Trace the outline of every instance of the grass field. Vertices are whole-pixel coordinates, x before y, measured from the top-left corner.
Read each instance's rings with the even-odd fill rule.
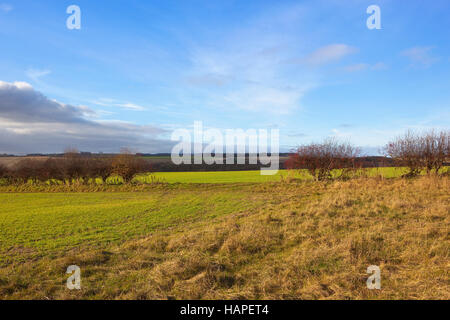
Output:
[[[450,189],[449,178],[423,177],[415,179],[390,179],[370,178],[328,182],[295,181],[290,183],[247,183],[258,176],[242,172],[233,177],[235,183],[161,185],[156,187],[133,187],[127,193],[125,186],[110,186],[110,192],[80,193],[0,193],[0,299],[41,299],[213,299],[450,299],[449,255]],[[65,286],[67,267],[73,264],[81,266],[82,290],[69,291]],[[382,290],[368,290],[366,286],[368,265],[379,265],[382,271]],[[199,181],[206,181],[204,174],[197,172]],[[180,175],[171,177],[179,182]]]
[[[166,183],[173,184],[219,184],[242,183],[259,183],[291,181],[293,180],[302,181],[314,181],[313,177],[309,174],[307,170],[283,170],[275,171],[273,175],[262,175],[260,170],[254,171],[221,171],[199,172],[156,172],[149,174],[143,174],[139,175],[133,179],[133,183],[142,184]],[[383,178],[397,178],[407,173],[409,169],[398,167],[381,167],[379,168],[370,168],[358,170],[352,173],[353,177],[365,177],[372,178],[376,177]],[[8,185],[5,179],[0,179],[0,192],[5,191],[17,190],[19,192],[29,191],[31,184],[31,190],[42,191],[46,191],[45,186],[58,185],[63,185],[68,183],[52,179],[44,183],[38,183],[31,181],[24,185],[2,188]],[[94,186],[107,185],[117,185],[125,183],[121,177],[111,176],[104,183],[101,178],[90,181],[88,185]],[[339,170],[331,172],[335,176],[339,176]],[[448,171],[450,167],[444,167],[441,171]],[[41,189],[35,186],[41,184]]]
[[[256,201],[251,203],[245,203],[245,194],[241,194],[225,189],[211,193],[206,189],[194,189],[194,191],[180,189],[172,192],[162,191],[147,193],[120,192],[110,193],[30,193],[22,194],[6,193],[0,194],[0,228],[2,232],[0,236],[1,263],[19,260],[23,258],[21,250],[16,251],[20,254],[14,255],[14,249],[23,248],[33,254],[29,257],[45,254],[52,253],[82,245],[103,245],[125,239],[147,234],[158,229],[165,229],[169,227],[200,220],[206,220],[232,213],[237,206],[245,209],[262,204]],[[4,252],[11,252],[7,256]]]
[[[294,171],[284,170],[279,170],[275,175],[261,175],[261,171],[234,171],[212,172],[157,172],[153,174],[158,178],[169,183],[223,183],[248,183],[271,182],[278,182],[289,177],[294,179],[307,180],[311,180],[313,179],[309,173],[305,170]],[[407,172],[406,168],[383,167],[381,168],[373,168],[361,170],[358,174],[361,175],[363,174],[370,177],[381,176],[385,178],[391,178],[398,177]]]
[[[282,176],[288,175],[283,170],[273,175],[261,175],[260,171],[224,171],[222,172],[158,172],[154,173],[155,177],[169,183],[209,183],[213,184],[230,183],[249,183],[272,182],[279,182]],[[307,174],[303,174],[304,178],[306,178]]]

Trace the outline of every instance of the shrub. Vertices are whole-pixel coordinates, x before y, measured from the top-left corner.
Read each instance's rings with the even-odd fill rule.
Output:
[[[5,185],[9,184],[9,181],[11,177],[10,174],[11,176],[10,170],[5,166],[1,164],[0,165],[0,185]]]
[[[0,178],[4,178],[8,177],[9,173],[9,171],[7,167],[2,164],[0,164]]]
[[[386,155],[392,158],[399,164],[408,167],[409,171],[407,176],[417,176],[422,170],[426,170],[428,174],[433,171],[438,173],[448,158],[450,153],[450,136],[449,131],[436,132],[433,130],[422,134],[417,134],[411,131],[407,131],[404,135],[396,138],[385,146],[384,150]]]
[[[0,164],[0,178],[3,184],[12,182],[17,183],[35,184],[39,182],[49,185],[64,183],[69,185],[74,184],[102,184],[107,182],[108,178],[113,177],[110,181],[114,184],[119,183],[130,183],[138,174],[151,172],[151,166],[144,160],[132,154],[123,153],[113,158],[93,158],[84,156],[74,152],[67,153],[61,158],[36,159],[28,158],[21,160],[9,170],[6,166]],[[147,179],[145,182],[153,181],[153,179]]]
[[[76,149],[70,149],[66,150],[64,156],[62,160],[62,164],[64,179],[68,179],[70,181],[74,180],[78,180],[86,176],[87,166],[87,162]]]
[[[107,158],[102,158],[104,159],[89,159],[89,161],[87,161],[87,166],[86,173],[88,177],[94,179],[101,178],[102,181],[106,181],[106,180],[112,173],[112,163],[111,159]]]
[[[115,175],[121,176],[125,182],[129,182],[139,173],[143,173],[146,168],[146,163],[143,159],[138,157],[127,150],[122,150],[121,154],[115,156],[112,162],[112,168],[111,173]]]
[[[420,147],[423,153],[423,159],[425,168],[428,174],[434,170],[437,174],[443,166],[447,158],[449,158],[450,152],[450,131],[444,132],[446,131],[436,132],[434,130],[427,133],[420,137]]]
[[[65,179],[65,172],[61,161],[59,161],[56,159],[49,158],[43,163],[40,176],[39,178],[41,181],[54,180],[61,180],[61,181]]]
[[[350,143],[340,142],[332,138],[330,138],[321,143],[313,143],[301,146],[291,155],[285,164],[288,169],[307,169],[314,178],[315,179],[320,181],[322,180],[331,179],[333,170],[336,170],[337,177],[346,177],[350,171],[359,166],[356,159],[359,153],[359,149],[354,147]]]
[[[15,182],[26,183],[31,181],[35,181],[40,180],[40,177],[42,177],[44,168],[43,167],[43,161],[34,159],[23,159],[16,164],[13,168],[12,173],[12,177]]]

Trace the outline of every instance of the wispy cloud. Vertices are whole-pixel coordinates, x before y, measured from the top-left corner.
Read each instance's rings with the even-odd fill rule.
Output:
[[[429,67],[439,60],[439,59],[433,56],[431,52],[432,51],[434,47],[428,46],[430,47],[415,47],[405,50],[401,52],[401,55],[406,57],[409,58],[410,62],[411,62],[410,66],[415,67],[425,67],[425,68]]]
[[[9,12],[13,10],[13,8],[10,4],[4,3],[0,3],[0,11],[8,13]]]
[[[369,69],[370,65],[365,63],[356,63],[358,64],[354,64],[343,67],[343,70],[349,72],[353,72],[364,71],[368,69]]]
[[[191,76],[187,77],[187,82],[192,85],[197,85],[204,86],[202,85],[211,86],[216,86],[220,87],[224,85],[233,79],[230,76],[217,74],[203,74],[205,75],[201,75]]]
[[[146,110],[146,108],[142,106],[132,103],[120,103],[115,105],[117,106],[124,109],[129,110],[138,111],[142,111]]]
[[[374,70],[385,70],[389,68],[390,67],[386,64],[382,62],[379,62],[371,66],[371,69]]]
[[[250,86],[237,91],[232,92],[225,96],[225,100],[232,105],[239,108],[250,111],[275,113],[276,114],[288,114],[294,109],[298,108],[302,97],[303,97],[306,90],[303,91],[298,89],[288,88],[274,88],[256,85],[254,86]]]
[[[302,63],[311,66],[318,66],[325,65],[331,63],[336,62],[349,55],[358,52],[357,48],[344,44],[332,44],[320,48],[310,54],[302,59],[296,60],[297,63]]]
[[[29,69],[25,72],[25,73],[27,77],[33,80],[34,81],[38,81],[39,79],[40,78],[45,76],[51,73],[51,71],[49,70],[30,69]]]
[[[300,18],[304,14],[302,6],[291,8],[285,8],[257,16],[241,24],[235,29],[226,33],[215,43],[192,45],[190,52],[190,58],[192,66],[184,77],[194,89],[184,95],[192,98],[192,104],[198,104],[198,101],[204,102],[209,107],[220,109],[243,110],[253,113],[258,112],[277,115],[287,114],[301,108],[301,101],[305,94],[317,85],[317,75],[311,71],[303,70],[305,66],[287,63],[289,58],[298,55],[298,35],[291,30],[301,22]]]
[[[382,62],[379,62],[373,65],[366,63],[359,63],[353,64],[343,67],[343,70],[349,72],[355,72],[369,70],[374,70],[374,71],[387,69],[387,65]]]
[[[100,106],[109,107],[115,107],[120,108],[125,110],[138,111],[143,111],[147,110],[147,108],[133,103],[127,102],[122,102],[112,99],[105,98],[101,98],[93,102],[95,104]]]

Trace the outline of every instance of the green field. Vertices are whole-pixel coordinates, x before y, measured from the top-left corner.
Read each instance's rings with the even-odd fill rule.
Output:
[[[280,171],[273,175],[261,175],[261,171],[225,171],[221,172],[159,172],[153,173],[156,177],[168,183],[209,183],[213,184],[228,183],[249,183],[272,182],[279,182],[282,176],[287,175],[287,172]]]
[[[24,194],[0,193],[0,231],[0,262],[25,258],[19,249],[24,247],[31,256],[64,251],[81,245],[99,246],[150,233],[158,229],[165,229],[171,226],[186,224],[199,220],[207,220],[233,212],[236,207],[245,209],[257,206],[258,202],[244,202],[245,195],[233,188],[221,190],[211,193],[206,189],[197,188],[193,191],[181,188],[176,192],[156,191],[144,193],[123,192],[113,193],[31,193]]]
[[[288,176],[306,182],[312,179],[306,171],[290,172],[281,169],[276,175],[261,175],[260,171],[194,172],[181,172],[153,173],[157,178],[170,184],[186,184],[169,192],[165,189],[140,189],[145,192],[123,192],[130,190],[136,191],[132,187],[124,185],[122,190],[109,185],[110,192],[77,193],[73,192],[65,193],[58,190],[59,186],[53,186],[55,192],[32,193],[33,189],[39,190],[39,186],[26,186],[31,193],[0,193],[0,231],[0,263],[24,258],[23,253],[16,248],[24,248],[32,256],[58,252],[82,245],[99,246],[146,234],[156,230],[187,223],[213,218],[232,213],[236,207],[246,210],[258,207],[265,200],[256,201],[256,195],[249,201],[249,184],[278,183],[285,180]],[[372,175],[382,175],[386,177],[399,176],[405,170],[393,168],[381,168],[368,171]],[[201,184],[213,184],[217,185],[213,192],[206,186],[202,188]],[[198,187],[188,186],[191,184],[200,184]],[[145,181],[147,177],[140,177]]]
[[[140,185],[64,186],[26,186],[23,193],[11,192],[15,187],[1,187],[0,198],[0,299],[406,299],[449,299],[448,272],[448,234],[450,205],[448,177],[429,176],[412,179],[392,179],[366,178],[337,181],[313,182],[304,177],[290,180],[280,177],[289,173],[283,171],[274,176],[262,176],[257,172],[159,173],[170,184]],[[378,292],[366,288],[366,270],[368,265],[380,265],[383,277],[383,290]],[[66,268],[75,264],[82,269],[82,290],[69,291],[66,287]],[[399,169],[369,169],[371,175],[399,176]]]
[[[141,174],[134,178],[133,182],[139,184],[167,183],[172,184],[218,184],[241,183],[251,183],[280,182],[289,180],[306,181],[314,181],[313,177],[309,174],[307,170],[280,170],[272,175],[262,175],[259,169],[254,171],[218,171],[196,172],[156,172],[149,174]],[[383,167],[379,168],[371,168],[358,170],[350,174],[353,177],[374,177],[393,178],[400,177],[408,172],[408,168]],[[116,176],[111,176],[106,181],[106,185],[116,185],[124,183],[123,178]],[[52,179],[44,183],[40,183],[41,186],[62,185],[67,184],[62,181]],[[8,185],[5,179],[0,179],[0,188],[0,192],[11,190],[11,188],[1,188]],[[104,185],[103,179],[94,179],[87,184],[91,185]],[[26,191],[26,184],[20,188],[12,188],[20,192]],[[40,184],[29,180],[28,185],[38,185]],[[335,176],[339,176],[339,171],[336,170],[331,173]],[[38,191],[46,191],[42,188],[32,188]],[[449,170],[447,166],[441,170]]]
[[[279,170],[275,175],[261,175],[261,171],[233,171],[211,172],[158,172],[154,173],[155,176],[163,181],[170,183],[209,183],[213,184],[228,183],[248,183],[271,182],[279,182],[284,178],[289,177],[302,180],[312,180],[312,178],[306,170],[293,171],[285,170]],[[385,168],[373,168],[361,170],[357,175],[361,175],[364,174],[370,177],[381,176],[385,178],[391,178],[398,177],[407,172],[406,168],[383,167]]]

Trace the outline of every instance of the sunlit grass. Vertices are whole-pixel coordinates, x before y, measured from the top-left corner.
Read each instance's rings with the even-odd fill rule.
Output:
[[[0,231],[0,262],[17,258],[24,258],[17,255],[4,255],[8,251],[13,252],[18,248],[28,248],[36,255],[67,250],[80,245],[89,245],[98,246],[127,239],[131,237],[148,234],[154,230],[210,217],[215,217],[232,212],[238,206],[245,208],[257,205],[257,202],[251,203],[246,203],[244,194],[226,190],[210,193],[206,191],[194,192],[187,190],[179,190],[170,194],[160,191],[148,193],[56,193],[49,194],[43,193],[16,194],[12,193],[0,194]]]
[[[314,179],[306,169],[299,170],[267,170],[264,175],[260,170],[248,171],[218,171],[196,172],[157,172],[140,174],[132,179],[131,184],[138,185],[148,185],[165,183],[174,184],[180,183],[195,184],[263,183],[268,183],[297,180],[300,181],[313,181]],[[63,181],[51,179],[43,183],[41,182],[30,180],[19,187],[13,188],[1,188],[9,185],[6,179],[0,179],[0,192],[7,191],[15,189],[20,192],[27,191],[43,191],[42,185],[47,186],[80,186],[80,189],[85,189],[80,185],[99,186],[117,186],[126,184],[123,178],[119,176],[110,176],[104,182],[101,178],[91,179],[84,181],[82,179],[70,181]],[[378,168],[369,168],[350,171],[345,178],[378,177],[387,179],[400,177],[408,173],[408,169],[401,167],[382,167]],[[342,178],[341,170],[336,170],[332,171],[332,178]],[[440,172],[449,171],[449,167],[443,167]],[[422,175],[427,174],[423,170]]]
[[[278,182],[289,177],[290,178],[302,180],[314,180],[307,170],[297,170],[293,171],[287,170],[280,170],[272,175],[262,175],[260,171],[238,171],[204,172],[157,172],[153,174],[162,181],[170,183],[245,183],[268,182]],[[388,167],[384,168],[376,168],[364,169],[356,173],[356,176],[366,175],[370,177],[379,176],[377,175],[387,178],[399,177],[408,171],[404,168],[395,168]]]
[[[121,185],[107,187],[116,192],[0,194],[0,298],[5,299],[70,299],[74,298],[97,299],[421,299],[449,299],[448,274],[448,235],[450,202],[448,177],[421,177],[414,179],[393,179],[365,178],[342,181],[315,182],[294,180],[289,183],[173,184],[146,187]],[[81,266],[82,291],[68,291],[65,286],[67,267],[73,264]],[[366,285],[368,265],[377,265],[381,267],[382,290],[367,290]],[[128,188],[131,192],[118,192]]]

